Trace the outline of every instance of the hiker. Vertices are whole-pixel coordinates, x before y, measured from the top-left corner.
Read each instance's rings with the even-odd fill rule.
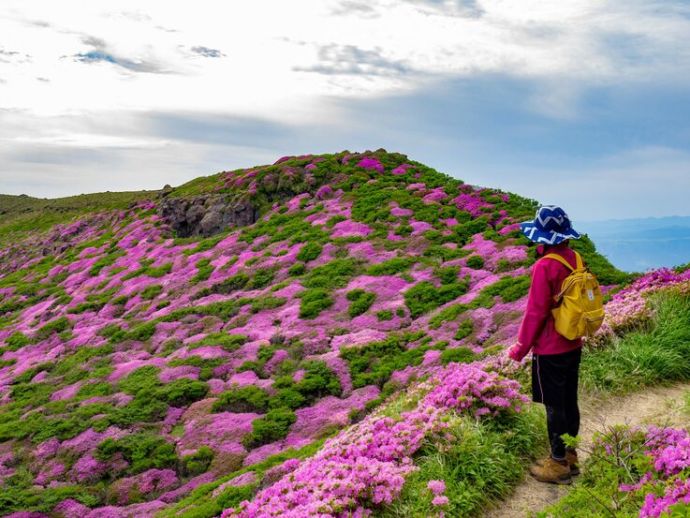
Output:
[[[531,241],[538,243],[537,252],[538,259],[533,268],[527,306],[518,336],[518,341],[508,351],[508,356],[519,363],[532,350],[532,400],[545,405],[548,434],[551,452],[549,457],[531,466],[530,473],[541,482],[568,484],[572,481],[571,477],[579,474],[576,451],[565,446],[561,436],[566,433],[573,437],[578,435],[580,423],[578,403],[578,379],[582,342],[581,338],[568,339],[557,331],[552,311],[557,305],[555,299],[561,291],[563,282],[573,271],[561,261],[566,261],[573,269],[583,266],[577,253],[569,247],[569,239],[580,239],[579,233],[574,230],[566,213],[558,206],[542,206],[537,211],[535,220],[521,223],[521,230]],[[543,257],[552,253],[559,257]]]

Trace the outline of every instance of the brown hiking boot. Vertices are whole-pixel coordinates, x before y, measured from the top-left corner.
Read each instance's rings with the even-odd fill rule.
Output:
[[[577,452],[574,450],[567,450],[565,459],[568,463],[570,470],[570,476],[576,476],[580,474],[578,462]],[[535,464],[541,467],[544,463],[546,459],[541,460],[537,460]]]
[[[566,460],[560,461],[555,460],[550,457],[530,467],[530,474],[536,479],[541,482],[560,484],[569,484],[572,482],[569,464]]]
[[[570,468],[570,472],[571,476],[576,476],[580,474],[578,462],[577,452],[574,450],[566,450],[566,460],[568,463]]]

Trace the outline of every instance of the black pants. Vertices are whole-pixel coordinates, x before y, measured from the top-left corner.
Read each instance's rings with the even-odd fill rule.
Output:
[[[552,457],[556,459],[564,459],[566,449],[561,437],[564,433],[575,437],[579,433],[580,417],[577,398],[579,368],[581,357],[581,348],[562,354],[550,355],[534,355],[532,362],[532,387],[533,401],[544,404],[546,408],[547,425]]]

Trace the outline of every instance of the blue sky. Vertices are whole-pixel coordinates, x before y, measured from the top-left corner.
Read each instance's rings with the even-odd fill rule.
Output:
[[[206,0],[185,4],[123,0],[114,8],[103,3],[70,0],[60,3],[9,0],[0,5],[0,192],[50,197],[106,190],[153,189],[223,170],[272,162],[282,155],[387,148],[471,183],[497,187],[565,207],[575,221],[690,214],[690,47],[680,44],[690,38],[690,7],[686,1],[541,1],[327,0],[230,2],[225,5]]]

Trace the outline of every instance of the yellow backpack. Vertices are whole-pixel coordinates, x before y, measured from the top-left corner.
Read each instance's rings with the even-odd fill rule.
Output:
[[[555,254],[548,254],[542,257],[556,260],[568,267],[571,272],[563,282],[559,294],[553,297],[558,306],[551,310],[555,321],[555,328],[558,333],[571,340],[585,336],[592,336],[600,327],[604,318],[603,299],[597,278],[583,264],[580,254],[576,252],[576,266],[575,270],[562,256]]]

